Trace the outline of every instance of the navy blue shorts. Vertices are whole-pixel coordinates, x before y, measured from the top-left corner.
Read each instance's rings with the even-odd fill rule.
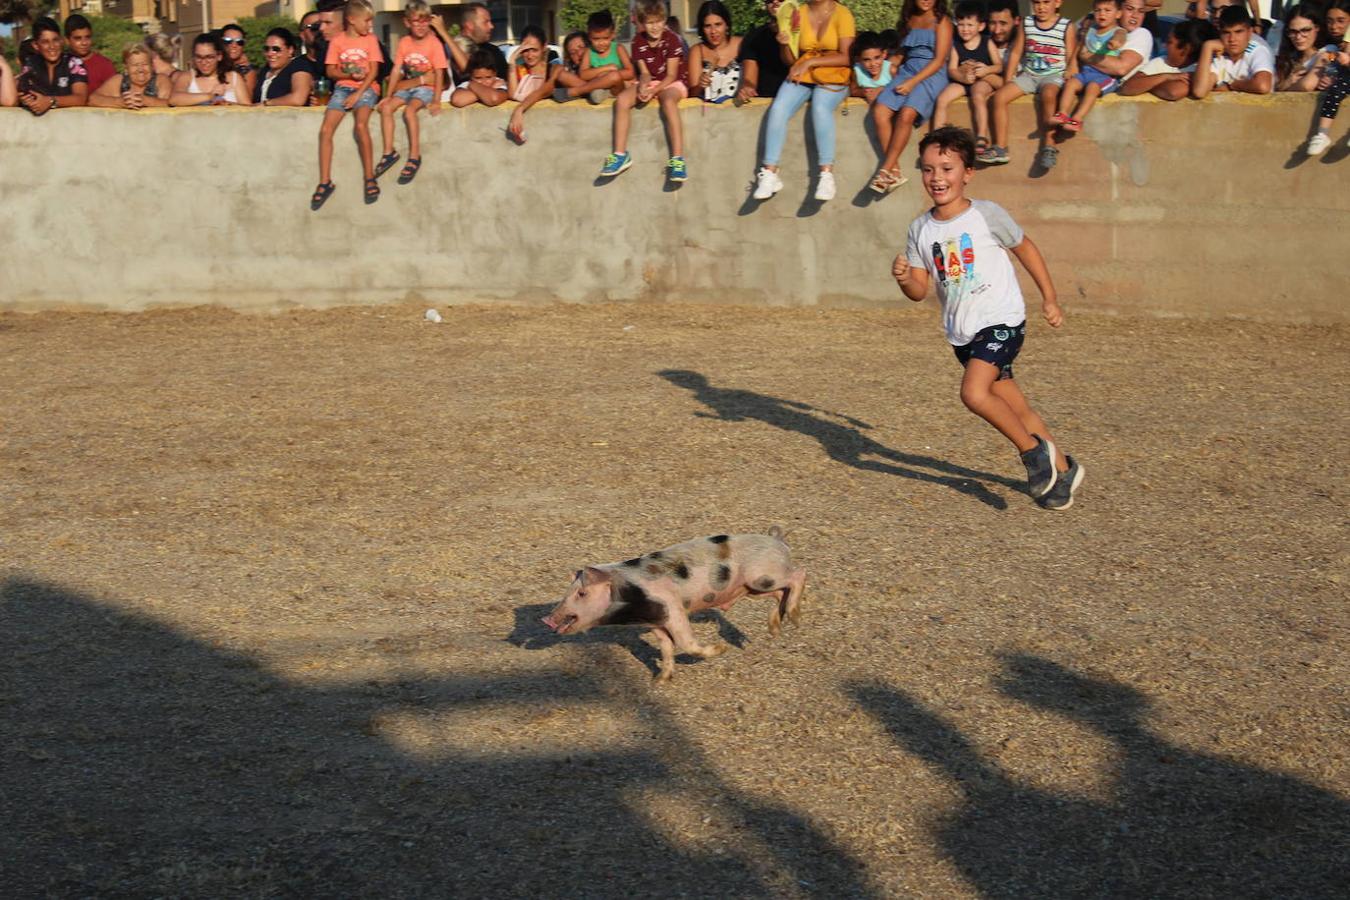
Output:
[[[969,344],[953,347],[954,353],[964,368],[971,359],[981,360],[997,367],[1000,373],[997,380],[1012,379],[1013,375],[1012,365],[1019,353],[1025,337],[1025,321],[1017,325],[1003,325],[991,326],[978,332]]]

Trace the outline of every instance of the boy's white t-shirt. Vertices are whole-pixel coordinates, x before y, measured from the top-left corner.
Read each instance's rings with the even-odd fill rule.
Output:
[[[1216,77],[1216,86],[1248,79],[1258,72],[1275,72],[1274,57],[1268,45],[1260,38],[1252,38],[1241,58],[1235,61],[1230,59],[1220,51],[1212,58],[1211,71]]]
[[[1022,244],[1024,233],[1003,208],[990,201],[972,200],[970,208],[946,222],[935,218],[931,209],[916,219],[909,228],[906,255],[909,264],[926,268],[940,300],[947,340],[954,346],[962,346],[971,342],[981,329],[998,325],[1017,325],[1026,320],[1025,304],[1008,251]]]

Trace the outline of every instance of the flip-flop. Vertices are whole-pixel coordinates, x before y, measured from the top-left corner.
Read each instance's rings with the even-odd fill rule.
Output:
[[[981,153],[990,149],[990,142],[989,138],[981,136],[982,137],[977,137],[975,144],[976,155],[977,159]]]
[[[1060,112],[1056,112],[1051,116],[1051,120],[1056,123],[1062,125],[1068,121],[1070,121],[1064,113]]]
[[[882,169],[878,169],[869,185],[870,189],[875,193],[883,195],[888,194],[906,183],[908,179],[898,172]]]
[[[395,165],[400,158],[397,152],[387,154],[383,155],[374,169],[374,177],[378,178]]]
[[[405,185],[409,183],[414,179],[420,168],[421,162],[420,157],[409,157],[407,162],[399,174],[397,181],[398,185]]]
[[[332,194],[335,189],[335,185],[330,181],[319,184],[311,198],[311,209],[315,211],[319,210]]]
[[[379,199],[380,191],[377,180],[373,177],[365,180],[364,200],[367,205],[375,203]]]
[[[1083,123],[1079,120],[1070,118],[1065,120],[1061,126],[1062,129],[1068,132],[1081,132]]]

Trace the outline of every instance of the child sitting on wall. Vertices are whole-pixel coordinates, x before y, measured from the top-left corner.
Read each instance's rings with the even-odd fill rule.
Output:
[[[456,87],[450,98],[453,107],[462,108],[478,103],[494,108],[507,100],[507,82],[497,76],[495,59],[489,51],[478,49],[469,54],[467,68],[469,78]]]
[[[311,199],[311,208],[317,211],[333,193],[335,187],[331,180],[333,136],[343,117],[349,112],[354,112],[354,130],[365,180],[364,198],[367,205],[379,200],[380,191],[374,172],[373,145],[368,124],[379,98],[375,85],[383,55],[372,31],[374,12],[368,0],[349,0],[344,10],[345,30],[329,43],[325,58],[326,74],[335,84],[325,112],[319,137],[320,182]]]
[[[988,98],[1002,84],[1003,54],[987,31],[989,18],[984,4],[976,0],[964,0],[956,5],[953,16],[957,33],[948,61],[949,84],[938,96],[933,115],[933,127],[938,128],[948,124],[948,110],[951,102],[963,95],[968,96],[977,150],[987,148],[989,144]]]
[[[850,89],[850,96],[865,99],[869,105],[874,102],[879,94],[889,83],[892,78],[895,67],[879,34],[870,30],[858,33],[852,48],[854,59]]]
[[[402,109],[409,140],[409,157],[398,178],[398,184],[409,184],[419,171],[421,163],[420,130],[417,114],[426,107],[432,116],[440,115],[444,72],[449,66],[442,43],[431,35],[431,12],[424,0],[410,0],[405,9],[404,22],[409,32],[398,41],[384,99],[377,105],[381,115],[383,154],[374,171],[376,179],[398,162],[399,156],[394,150],[395,115]]]
[[[589,102],[597,105],[611,96],[618,96],[635,78],[635,69],[627,50],[615,40],[616,28],[613,16],[608,10],[602,10],[590,15],[587,22],[587,41],[589,45],[586,61],[580,71],[580,76],[588,90],[587,94]]]
[[[668,180],[678,183],[687,180],[687,169],[684,157],[682,122],[678,104],[689,95],[682,73],[685,53],[682,40],[666,26],[668,16],[664,0],[638,0],[637,20],[641,30],[632,43],[631,57],[638,70],[638,81],[626,85],[616,99],[614,110],[614,137],[613,150],[606,159],[600,174],[604,177],[616,176],[631,166],[631,157],[626,149],[633,107],[658,99],[671,151],[666,165]]]
[[[1081,131],[1083,122],[1098,98],[1119,86],[1116,78],[1090,65],[1082,65],[1066,79],[1059,100],[1058,109],[1051,119],[1068,133]],[[1121,12],[1120,0],[1093,0],[1092,26],[1085,29],[1082,38],[1089,52],[1109,56],[1119,56],[1126,39],[1126,32],[1119,24]]]

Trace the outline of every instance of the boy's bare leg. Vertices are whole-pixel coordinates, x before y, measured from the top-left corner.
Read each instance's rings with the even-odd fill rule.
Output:
[[[419,99],[415,98],[404,108],[404,116],[409,138],[409,159],[420,159],[421,155],[420,146],[420,125],[418,114],[425,104]]]
[[[659,101],[665,120],[666,129],[672,157],[684,157],[683,144],[682,121],[679,108],[679,104],[681,97],[680,92],[674,88],[667,88],[660,93]]]
[[[450,102],[453,108],[464,108],[477,102],[479,97],[470,90],[466,88],[457,88],[451,93]]]
[[[1008,106],[1011,102],[1024,93],[1015,83],[1010,82],[1002,87],[995,91],[991,99],[993,127],[993,142],[995,146],[1007,148],[1008,144],[1009,116]]]
[[[354,131],[362,164],[365,180],[373,178],[374,165],[373,156],[373,144],[369,128],[369,120],[373,112],[372,106],[358,107],[355,111],[355,118]]]
[[[877,102],[872,104],[872,115],[876,130],[878,141],[884,153],[888,150],[894,122],[895,113],[883,104]]]
[[[932,126],[937,129],[948,124],[948,111],[950,104],[964,92],[967,86],[953,81],[943,88],[937,97],[932,118]]]
[[[1033,449],[1039,444],[1017,413],[1004,398],[1005,390],[995,394],[993,388],[998,382],[999,368],[982,360],[970,359],[966,366],[961,386],[961,399],[968,409],[989,423],[1013,443],[1020,453]]]
[[[1076,95],[1081,84],[1076,78],[1070,78],[1065,81],[1057,106],[1057,112],[1067,117],[1070,115]]]
[[[1063,453],[1059,448],[1042,417],[1031,407],[1013,378],[993,382],[990,388],[992,393],[1003,400],[1019,419],[1030,434],[1041,436],[1056,446],[1056,470],[1062,472],[1067,471],[1068,465]]]
[[[637,98],[637,91],[636,84],[630,84],[616,98],[614,110],[613,129],[613,153],[618,154],[626,153],[627,143],[631,121],[631,114]]]
[[[1056,129],[1051,118],[1056,109],[1060,93],[1060,86],[1045,83],[1040,89],[1037,96],[1038,100],[1038,128],[1040,132],[1041,146],[1057,144]]]
[[[986,78],[978,81],[970,87],[969,101],[971,108],[973,126],[977,137],[990,137],[989,126],[989,108],[991,97],[999,85],[994,84]]]
[[[897,121],[886,147],[886,153],[880,168],[890,171],[896,170],[899,164],[899,158],[907,145],[912,133],[919,113],[911,107],[903,107],[897,117]]]
[[[338,110],[326,110],[319,135],[319,157],[320,183],[325,184],[331,180],[331,168],[333,153],[333,138],[336,130],[345,112]]]
[[[1081,121],[1085,119],[1087,115],[1093,107],[1096,101],[1101,95],[1102,88],[1100,84],[1093,83],[1086,86],[1083,91],[1081,100],[1072,118]]]
[[[391,96],[381,101],[377,106],[380,113],[383,145],[383,154],[387,155],[393,152],[394,146],[395,115],[400,107],[404,106],[404,100]]]

